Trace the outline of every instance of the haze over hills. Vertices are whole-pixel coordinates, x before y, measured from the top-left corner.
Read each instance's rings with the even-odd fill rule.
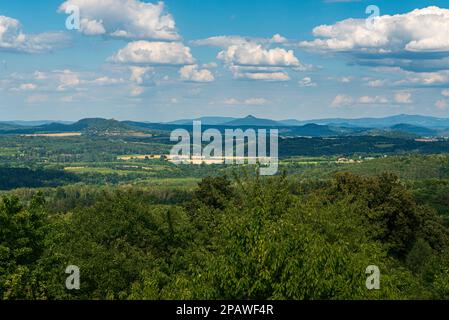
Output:
[[[258,125],[264,123],[268,126],[302,126],[306,124],[332,125],[337,126],[371,128],[386,128],[400,124],[404,124],[429,128],[449,128],[449,118],[441,118],[419,115],[410,115],[402,114],[400,115],[377,118],[358,118],[354,119],[338,118],[303,120],[290,119],[277,121],[257,118],[251,115],[243,119],[226,117],[205,117],[194,119],[185,119],[172,122],[168,124],[176,124],[187,125],[199,120],[205,125],[232,125],[234,124],[241,125],[243,120],[245,124],[254,125]]]
[[[18,120],[14,120],[12,121],[8,121],[0,122],[1,123],[14,125],[25,126],[39,126],[53,123],[70,124],[75,123],[72,121],[52,120],[40,120],[30,121]]]
[[[282,136],[311,136],[315,137],[324,136],[365,135],[378,135],[402,137],[427,137],[444,136],[449,133],[449,119],[415,115],[401,115],[383,118],[337,119],[327,119],[304,121],[292,120],[274,121],[276,120],[258,118],[251,115],[243,118],[221,117],[205,117],[194,120],[201,120],[204,127],[216,127],[222,130],[228,127],[278,128]],[[168,123],[158,123],[110,120],[99,118],[83,119],[74,123],[68,123],[54,122],[31,126],[29,122],[22,122],[28,124],[27,126],[19,125],[20,122],[0,122],[0,134],[24,134],[70,132],[82,132],[86,133],[144,131],[171,131],[177,128],[182,127],[188,130],[192,128],[192,120],[181,120]]]

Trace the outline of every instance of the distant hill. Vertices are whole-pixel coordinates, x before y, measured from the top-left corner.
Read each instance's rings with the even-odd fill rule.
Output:
[[[220,117],[206,117],[195,119],[202,121],[203,128],[214,127],[222,131],[229,127],[278,128],[282,136],[333,136],[366,135],[410,138],[433,136],[447,136],[449,132],[449,119],[412,115],[401,115],[383,118],[337,119],[326,119],[302,121],[292,119],[279,121],[259,118],[250,115],[244,118]],[[87,118],[74,123],[64,123],[56,122],[34,126],[23,126],[6,122],[0,122],[0,133],[5,134],[61,133],[66,132],[79,132],[93,134],[111,133],[137,131],[169,132],[178,128],[183,128],[191,131],[193,120],[181,120],[168,123],[156,123],[129,121],[119,121],[111,119],[93,118]]]
[[[350,126],[374,128],[388,128],[400,124],[404,124],[428,128],[445,128],[449,127],[449,118],[439,118],[427,116],[415,115],[407,115],[403,114],[394,116],[379,118],[367,118],[349,119],[339,118],[321,119],[302,121],[298,122],[302,125],[308,123],[312,123],[328,125]]]
[[[231,126],[229,127],[238,126],[244,126],[265,127],[272,127],[281,126],[283,125],[278,122],[273,120],[257,118],[251,115],[241,119],[232,120],[221,125],[226,126]]]
[[[416,126],[408,124],[398,124],[391,127],[389,128],[395,131],[400,131],[415,134],[421,136],[434,136],[438,134],[438,131],[433,129],[425,128],[427,127]]]
[[[135,128],[119,121],[115,120],[110,120],[99,118],[93,118],[89,119],[83,119],[79,121],[72,124],[56,123],[52,123],[31,127],[13,127],[2,129],[0,128],[4,133],[17,134],[51,133],[68,132],[73,132],[96,133],[106,132],[129,131],[134,130]]]
[[[166,123],[166,124],[185,125],[192,125],[193,120],[194,121],[201,121],[203,125],[222,125],[229,122],[236,120],[237,120],[237,118],[229,117],[200,117],[202,118],[190,119],[183,119],[171,122]]]
[[[277,122],[284,126],[301,126],[305,124],[305,123],[295,119],[290,119],[286,120],[282,120]]]
[[[9,130],[13,130],[21,128],[22,127],[18,125],[5,122],[1,122],[0,125],[0,131]]]
[[[291,119],[275,121],[271,120],[267,120],[272,123],[269,127],[274,125],[273,121],[274,121],[276,126],[303,126],[307,124],[311,124],[326,125],[344,127],[375,128],[389,128],[396,125],[405,124],[420,127],[436,129],[449,128],[449,118],[440,118],[428,116],[416,115],[409,115],[403,114],[394,116],[375,118],[359,118],[355,119],[339,118],[316,119],[308,120],[301,120]],[[195,119],[185,119],[171,122],[168,124],[174,124],[191,125],[193,120],[201,120],[204,125],[228,125],[236,121],[237,124],[241,123],[250,122],[257,121],[258,118],[249,115],[248,117],[241,119],[225,117],[206,117]]]
[[[0,124],[3,123],[21,126],[30,126],[28,127],[40,126],[53,123],[70,124],[74,123],[71,121],[50,120],[45,120],[29,121],[15,120],[13,121],[8,121],[0,122]]]
[[[290,127],[290,135],[301,136],[319,137],[322,136],[333,136],[341,134],[336,130],[328,126],[313,124],[307,124],[303,126]]]

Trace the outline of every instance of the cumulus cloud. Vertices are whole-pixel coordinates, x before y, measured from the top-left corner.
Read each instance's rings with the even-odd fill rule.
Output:
[[[353,103],[353,99],[351,96],[344,94],[338,94],[333,100],[331,103],[331,107],[336,108],[337,108],[350,105]]]
[[[367,82],[367,86],[376,88],[384,86],[387,82],[387,80],[383,79],[376,79],[374,80],[370,80]]]
[[[286,81],[291,79],[286,69],[299,71],[306,70],[308,66],[303,65],[295,55],[294,50],[287,50],[275,45],[284,44],[288,42],[286,38],[279,34],[275,34],[272,38],[257,38],[237,36],[217,36],[191,42],[195,45],[206,46],[214,46],[223,49],[217,54],[217,59],[221,60],[229,67],[235,78],[244,79],[266,81]]]
[[[12,88],[11,91],[33,91],[37,89],[37,85],[33,83],[24,83],[19,86],[20,87],[14,88]]]
[[[341,77],[337,79],[339,82],[344,83],[349,83],[353,81],[354,79],[353,77],[349,76],[343,76],[345,77]]]
[[[179,42],[160,42],[138,41],[129,43],[110,58],[111,61],[119,63],[139,64],[156,65],[180,65],[193,64],[195,60],[192,55],[190,48]]]
[[[384,66],[395,67],[414,72],[435,72],[448,69],[449,61],[449,37],[446,36],[449,29],[449,9],[440,8],[436,6],[428,6],[430,7],[414,10],[406,13],[393,15],[384,15],[374,18],[372,25],[367,25],[366,19],[346,19],[331,25],[321,25],[314,28],[313,32],[315,39],[298,43],[300,47],[321,52],[337,52],[351,58],[354,64],[372,67]]]
[[[211,63],[206,63],[201,66],[204,68],[209,69],[213,69],[218,67],[218,64],[215,62],[209,62]]]
[[[264,98],[249,98],[244,100],[240,100],[233,98],[231,98],[224,101],[224,104],[229,105],[239,105],[256,106],[260,106],[265,105],[269,103],[269,100],[268,100]]]
[[[364,95],[357,98],[353,98],[352,96],[345,94],[338,94],[333,100],[330,107],[336,108],[348,106],[361,105],[382,105],[389,104],[390,100],[386,97],[377,95],[376,96]],[[396,94],[395,100],[402,99],[402,102],[397,103],[412,103],[405,101],[410,101],[411,96],[406,96],[407,92],[401,92]]]
[[[146,77],[149,73],[149,72],[153,71],[153,68],[149,67],[143,67],[135,66],[131,66],[130,69],[131,72],[130,81],[135,82],[135,83],[140,85],[144,83]]]
[[[213,36],[215,37],[211,37],[204,39],[195,40],[191,42],[193,45],[202,46],[213,46],[217,47],[226,48],[235,45],[244,45],[248,43],[252,42],[252,39],[248,37],[236,36]]]
[[[335,51],[345,51],[356,50],[362,52],[386,53],[407,51],[410,52],[432,52],[449,51],[449,39],[446,32],[449,28],[449,10],[434,6],[421,9],[417,9],[405,14],[389,15],[385,15],[375,18],[373,27],[367,26],[365,19],[349,19],[338,22],[333,25],[322,25],[317,27],[313,30],[313,34],[318,38],[312,41],[304,41],[300,43],[301,47]]]
[[[442,70],[430,72],[419,72],[404,70],[399,67],[378,67],[373,70],[381,73],[390,75],[389,78],[380,79],[364,78],[367,86],[376,88],[379,87],[393,86],[400,87],[440,87],[449,85],[449,70]]]
[[[109,74],[93,72],[81,72],[68,69],[63,70],[41,71],[36,71],[30,74],[11,74],[8,80],[10,87],[10,91],[22,92],[27,91],[37,91],[44,92],[55,91],[60,92],[75,91],[79,92],[88,90],[89,88],[127,84],[131,83],[133,81],[125,79],[122,71],[120,74],[109,72]]]
[[[397,92],[394,97],[396,103],[401,104],[409,104],[413,103],[412,98],[412,94],[409,92]]]
[[[211,82],[215,80],[214,76],[211,71],[210,71],[206,69],[199,69],[199,65],[189,65],[182,67],[179,71],[180,77],[183,81],[204,82]]]
[[[280,44],[285,43],[289,42],[287,41],[289,40],[279,34],[275,34],[271,39],[271,42]]]
[[[84,35],[106,35],[112,37],[130,39],[160,40],[171,41],[181,39],[177,32],[175,21],[171,14],[165,13],[165,7],[163,2],[159,2],[155,4],[134,0],[103,0],[99,1],[83,0],[67,0],[59,8],[59,12],[64,13],[69,6],[77,6],[80,10],[81,19],[80,30]]]
[[[222,51],[218,54],[218,58],[229,64],[253,66],[270,66],[293,67],[297,67],[301,66],[300,62],[295,56],[293,50],[287,50],[280,48],[266,49],[261,45],[249,43],[243,45],[233,45]]]
[[[198,46],[210,46],[219,47],[224,49],[235,45],[239,46],[249,44],[251,43],[256,45],[259,44],[265,45],[274,44],[283,44],[288,42],[288,39],[279,34],[275,34],[272,38],[264,38],[246,37],[237,35],[219,36],[210,37],[205,39],[201,39],[192,41],[191,43]]]
[[[288,73],[284,72],[243,72],[237,71],[241,69],[236,68],[234,73],[234,77],[240,79],[244,79],[262,81],[286,81],[290,80],[290,77]]]
[[[81,84],[82,82],[77,73],[70,70],[62,70],[64,71],[59,71],[57,72],[59,81],[58,91],[64,91],[68,88],[73,87],[75,87]]]
[[[405,79],[397,82],[397,84],[415,84],[419,85],[428,86],[437,85],[449,82],[449,71],[427,72],[418,73],[410,72],[406,72],[402,72],[406,77]]]
[[[18,20],[4,16],[0,16],[0,51],[20,52],[31,53],[40,53],[50,51],[56,48],[66,45],[68,41],[68,37],[63,33],[59,32],[51,33],[51,32],[36,34],[26,34],[22,31],[20,22]]]
[[[91,83],[102,86],[113,85],[124,83],[126,81],[122,78],[112,78],[107,76],[104,76],[96,78],[89,83]]]
[[[386,97],[380,96],[362,96],[356,101],[360,104],[388,104],[389,102],[389,101]]]

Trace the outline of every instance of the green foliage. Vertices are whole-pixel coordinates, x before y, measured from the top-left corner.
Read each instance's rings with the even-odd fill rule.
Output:
[[[14,197],[2,197],[0,204],[0,296],[6,299],[36,299],[40,298],[39,277],[37,276],[36,263],[44,251],[44,241],[45,235],[48,229],[46,215],[43,209],[44,201],[39,193],[32,200],[29,206],[25,207],[20,204],[18,198]]]
[[[21,197],[3,197],[0,207],[0,292],[3,299],[443,299],[449,298],[447,260],[449,256],[449,230],[434,208],[416,202],[414,196],[396,176],[389,174],[372,177],[363,177],[347,173],[338,175],[327,183],[311,183],[289,179],[285,174],[278,177],[238,176],[232,181],[223,176],[203,179],[193,193],[178,198],[166,193],[133,188],[114,188],[92,189],[86,186],[65,187],[36,194],[18,193]],[[68,291],[65,287],[65,268],[74,264],[81,269],[81,290]],[[372,264],[381,269],[381,290],[368,290],[365,285],[367,277],[365,270]]]

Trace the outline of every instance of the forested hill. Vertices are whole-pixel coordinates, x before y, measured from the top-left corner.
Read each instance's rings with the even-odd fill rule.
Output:
[[[421,118],[411,117],[409,121],[407,117],[388,118],[383,126],[371,119],[364,121],[349,120],[340,122],[333,119],[301,122],[295,120],[277,121],[249,116],[241,119],[223,118],[221,122],[218,118],[204,118],[203,128],[216,128],[222,131],[228,128],[235,128],[252,129],[263,128],[269,129],[278,128],[282,136],[310,136],[317,137],[359,135],[377,135],[401,137],[428,137],[449,136],[449,121],[437,118]],[[18,124],[0,123],[0,134],[24,134],[78,132],[89,133],[143,131],[158,131],[169,132],[178,128],[192,129],[192,121],[185,120],[168,123],[156,123],[132,121],[121,121],[98,118],[81,119],[80,121],[71,124],[63,123],[48,123],[36,126],[22,126]],[[394,122],[393,119],[401,120],[405,122]]]

